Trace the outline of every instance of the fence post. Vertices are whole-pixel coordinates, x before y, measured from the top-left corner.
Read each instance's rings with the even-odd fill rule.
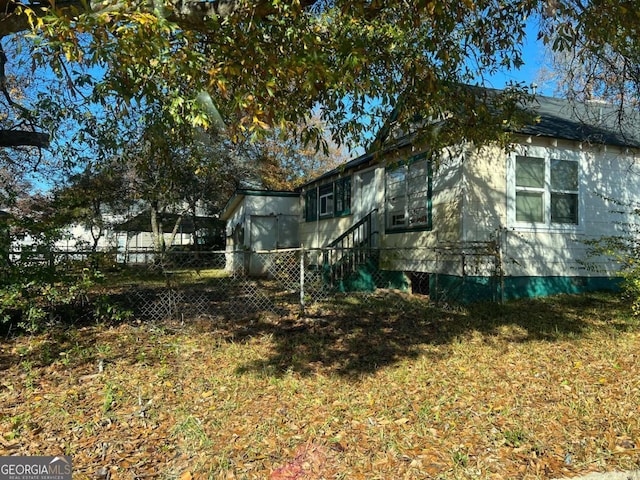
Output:
[[[508,230],[505,228],[500,228],[498,235],[498,240],[497,244],[498,248],[499,275],[500,301],[501,304],[504,304],[505,300],[505,282],[504,273],[503,241],[505,246],[506,246]]]
[[[300,315],[304,314],[305,310],[305,301],[304,297],[305,293],[304,290],[305,264],[304,266],[305,260],[305,253],[303,244],[301,244],[300,253]]]
[[[51,247],[48,248],[47,257],[49,274],[54,274],[55,270],[55,255]]]
[[[435,250],[435,266],[434,270],[435,272],[434,287],[433,298],[435,305],[439,305],[440,298],[439,297],[440,294],[439,289],[439,265],[440,253],[437,247]],[[431,295],[431,289],[430,291],[430,297]]]

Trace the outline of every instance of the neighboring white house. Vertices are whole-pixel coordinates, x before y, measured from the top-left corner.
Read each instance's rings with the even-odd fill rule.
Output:
[[[83,225],[72,224],[65,227],[60,239],[55,242],[54,247],[57,252],[81,257],[92,251],[96,237],[95,251],[115,253],[117,263],[152,263],[154,256],[154,243],[149,210],[144,209],[116,215],[106,212],[103,215],[104,226],[102,231],[93,232]],[[224,237],[224,222],[213,216],[207,215],[200,208],[196,217],[189,215],[183,215],[174,236],[173,229],[179,216],[174,213],[165,213],[160,216],[162,222],[164,239],[167,246],[179,249],[219,249],[223,247]],[[6,235],[6,250],[17,258],[21,252],[30,251],[38,242],[28,235],[12,238],[0,228],[0,247],[2,247],[2,234]],[[0,210],[0,218],[9,214]]]
[[[477,147],[465,145],[445,151],[435,158],[405,137],[398,139],[382,151],[361,156],[303,186],[300,190],[299,234],[295,237],[307,248],[335,247],[340,248],[375,247],[380,271],[403,273],[419,272],[429,274],[430,291],[446,290],[462,301],[502,297],[509,298],[610,288],[615,286],[615,266],[602,258],[598,269],[585,269],[582,263],[588,251],[584,241],[620,233],[622,223],[637,221],[633,216],[618,212],[614,201],[628,202],[640,197],[640,175],[634,174],[640,155],[640,142],[609,125],[604,104],[576,106],[559,99],[536,97],[537,121],[517,132],[514,144],[507,150],[494,146]],[[242,247],[253,250],[281,247],[277,242],[265,243],[257,233],[242,239]],[[261,218],[269,214],[269,202],[253,204],[250,217]],[[227,225],[228,248],[234,249],[237,242],[229,240],[239,221]]]
[[[107,214],[105,218],[105,226],[103,232],[96,232],[99,236],[96,250],[100,251],[116,250],[119,252],[153,250],[153,237],[150,231],[150,222],[148,212],[143,212],[136,215],[115,217]],[[63,251],[88,250],[93,246],[94,239],[91,233],[85,226],[74,224],[66,228],[66,233],[63,239],[56,242],[56,248]],[[193,244],[193,227],[189,218],[183,219],[172,244],[174,246],[184,246]],[[175,219],[166,215],[163,234],[167,243],[171,238],[171,231],[174,225]]]

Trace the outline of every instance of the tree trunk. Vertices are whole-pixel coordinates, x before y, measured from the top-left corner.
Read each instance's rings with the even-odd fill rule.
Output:
[[[92,202],[92,217],[91,221],[90,230],[93,241],[92,252],[95,253],[97,252],[98,246],[100,240],[104,234],[104,226],[101,209],[101,201],[94,199]]]
[[[151,229],[154,252],[157,254],[163,253],[164,247],[163,226],[158,214],[158,203],[154,201],[155,202],[151,202],[150,214],[151,222]]]
[[[98,225],[92,225],[90,229],[90,231],[92,238],[93,243],[91,248],[92,252],[92,253],[96,253],[98,249],[98,244],[104,233],[104,230],[102,226]]]
[[[173,244],[184,215],[184,213],[180,213],[172,229],[172,231],[170,235],[168,243],[169,247]]]

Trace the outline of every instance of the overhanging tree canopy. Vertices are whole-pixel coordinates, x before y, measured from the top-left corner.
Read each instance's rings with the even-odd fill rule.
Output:
[[[321,143],[322,133],[312,124],[297,128],[314,111],[319,113],[338,142],[360,143],[402,101],[397,120],[400,124],[413,122],[416,116],[456,115],[461,121],[454,123],[443,142],[462,137],[477,141],[498,136],[513,110],[514,94],[524,93],[526,85],[518,84],[504,96],[482,98],[464,93],[458,85],[483,82],[484,75],[520,66],[526,20],[535,14],[547,18],[547,40],[559,49],[566,45],[553,39],[568,38],[560,26],[573,11],[575,24],[585,26],[581,40],[592,46],[604,41],[613,49],[623,46],[618,37],[606,34],[598,15],[581,15],[574,0],[372,0],[362,1],[340,0],[158,0],[143,2],[128,0],[91,1],[79,0],[19,2],[15,0],[0,0],[0,35],[29,35],[35,65],[48,65],[70,89],[80,83],[91,86],[90,100],[105,108],[126,109],[129,102],[160,101],[177,120],[205,127],[224,121],[232,135],[257,135],[269,126],[293,130],[302,140]],[[587,1],[585,11],[594,8],[608,0]],[[87,69],[99,69],[100,77],[88,80]]]
[[[245,0],[198,2],[176,0],[141,3],[127,0],[88,3],[78,0],[50,3],[1,0],[0,33],[6,35],[28,32],[32,43],[32,56],[36,65],[48,65],[70,86],[86,78],[76,73],[76,65],[100,69],[101,76],[92,87],[92,100],[125,108],[128,102],[163,99],[163,104],[177,119],[206,127],[214,123],[213,112],[218,112],[235,135],[258,135],[265,127],[293,128],[316,110],[332,129],[336,141],[361,141],[361,135],[386,117],[401,94],[406,95],[404,114],[409,120],[417,112],[435,114],[461,107],[454,86],[478,79],[484,73],[519,65],[525,21],[536,5],[528,0],[461,0],[414,2],[390,1],[386,2]],[[311,124],[297,132],[304,141],[321,142],[321,133]],[[208,93],[216,109],[204,108],[200,92]],[[485,115],[472,103],[464,112],[470,115]]]
[[[552,77],[561,92],[568,97],[583,100],[599,99],[608,101],[621,106],[631,106],[637,109],[640,103],[640,11],[636,1],[591,0],[587,2],[579,0],[563,0],[548,3],[546,18],[542,25],[541,35],[550,47],[555,61]]]

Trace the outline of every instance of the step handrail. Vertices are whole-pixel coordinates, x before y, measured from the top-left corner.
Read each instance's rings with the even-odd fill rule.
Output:
[[[347,238],[352,235],[363,225],[368,224],[368,228],[366,230],[366,236],[360,243],[368,242],[370,244],[367,246],[371,247],[371,240],[372,234],[378,232],[372,232],[371,230],[373,214],[379,210],[377,208],[372,210],[333,241],[326,246],[329,248],[335,248],[339,246]]]

